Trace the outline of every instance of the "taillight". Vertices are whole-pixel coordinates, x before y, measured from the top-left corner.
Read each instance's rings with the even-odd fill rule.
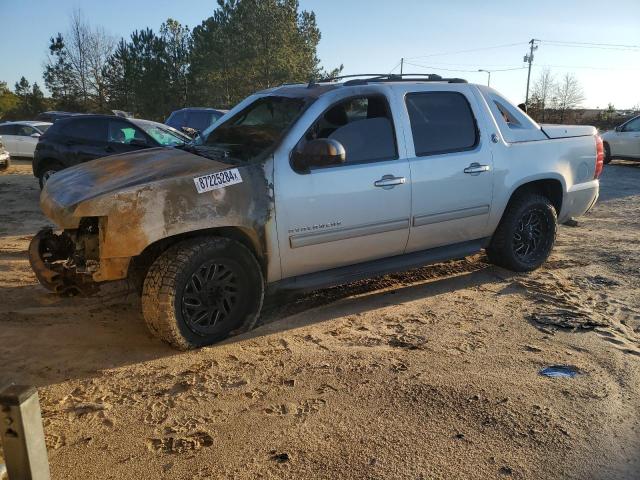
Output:
[[[604,163],[604,150],[602,138],[598,135],[595,136],[596,148],[596,157],[595,168],[594,179],[598,179],[602,172]]]

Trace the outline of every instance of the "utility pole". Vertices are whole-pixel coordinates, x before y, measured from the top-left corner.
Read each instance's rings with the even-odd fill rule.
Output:
[[[529,92],[530,83],[531,69],[534,57],[533,52],[539,47],[535,43],[540,40],[532,39],[528,42],[530,45],[530,51],[528,55],[525,55],[523,61],[528,63],[528,71],[527,84],[526,91],[525,106],[528,107]]]
[[[401,58],[400,67],[400,75],[404,74],[403,73],[403,68],[404,58]]]
[[[484,72],[488,74],[488,79],[487,86],[489,87],[490,85],[491,71],[490,71],[483,69],[479,69],[478,72]]]

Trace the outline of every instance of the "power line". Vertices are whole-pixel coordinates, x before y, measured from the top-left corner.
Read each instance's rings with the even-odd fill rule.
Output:
[[[542,67],[553,68],[576,69],[604,70],[606,71],[610,70],[629,71],[635,71],[640,68],[628,67],[597,67],[587,66],[565,65],[553,65],[545,64],[543,65],[534,65],[534,68]]]
[[[547,40],[539,40],[542,42],[552,44],[562,44],[562,46],[572,46],[590,48],[603,48],[626,49],[640,49],[640,45],[611,44],[607,43],[599,43],[585,42],[569,41]]]
[[[393,73],[400,64],[400,62],[398,62],[389,72],[389,74]]]
[[[421,68],[436,70],[448,71],[455,72],[477,72],[477,70],[472,70],[454,69],[435,67],[419,64],[408,62],[405,60],[404,64],[410,65]]]
[[[505,48],[515,46],[523,45],[529,42],[518,42],[516,43],[506,44],[493,46],[483,47],[471,49],[448,52],[437,53],[425,55],[412,57],[405,57],[405,61],[408,59],[424,58],[438,56],[451,55],[463,53],[473,52],[494,49]]]
[[[410,65],[421,68],[436,70],[448,71],[457,72],[472,73],[476,73],[479,71],[476,69],[472,70],[466,69],[455,69],[432,66],[427,65],[408,62],[405,59],[405,64]],[[499,72],[517,70],[521,70],[527,67],[519,66],[521,67],[517,67],[502,69],[491,69],[492,72]]]

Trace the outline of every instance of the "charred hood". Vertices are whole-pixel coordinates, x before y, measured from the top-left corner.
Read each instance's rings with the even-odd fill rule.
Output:
[[[215,172],[237,165],[209,159],[179,149],[167,148],[156,148],[130,153],[105,157],[63,170],[50,178],[42,193],[42,197],[62,208],[68,208],[90,199],[114,192],[128,189],[172,178]]]

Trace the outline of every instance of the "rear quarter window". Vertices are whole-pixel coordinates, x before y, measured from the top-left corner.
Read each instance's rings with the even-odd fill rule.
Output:
[[[469,150],[474,148],[478,142],[478,134],[476,122],[469,103],[463,94],[455,92],[417,92],[407,94],[405,100],[409,115],[416,156],[425,156]]]
[[[107,142],[107,122],[102,119],[79,119],[81,118],[66,122],[63,127],[62,125],[61,133],[66,136],[81,140],[93,142]]]

